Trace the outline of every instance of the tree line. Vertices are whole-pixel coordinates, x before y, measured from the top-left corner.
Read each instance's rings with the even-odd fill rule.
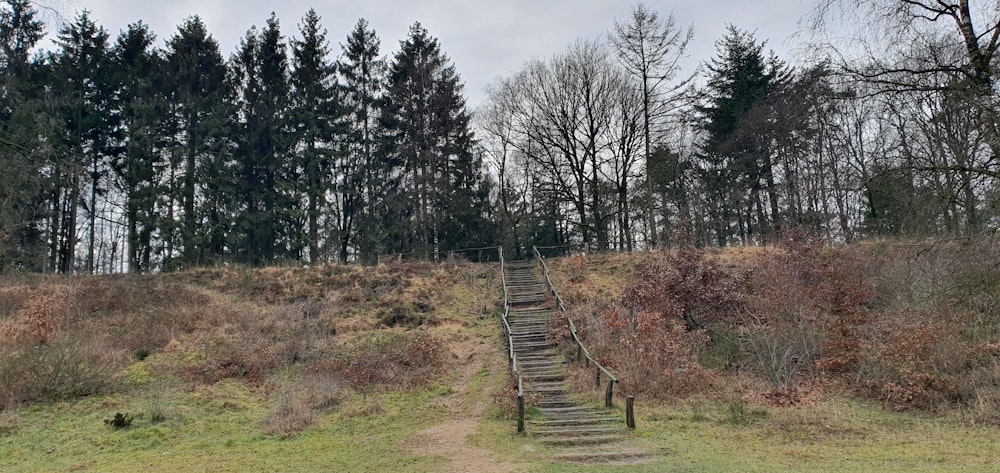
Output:
[[[881,236],[963,235],[996,229],[1000,212],[1000,140],[996,53],[1000,39],[1000,9],[971,1],[823,0],[814,12],[810,56],[789,64],[751,33],[732,25],[716,43],[716,55],[691,72],[680,68],[695,30],[642,4],[635,6],[630,17],[612,22],[606,37],[577,41],[550,58],[536,59],[492,84],[474,114],[467,111],[460,76],[436,39],[417,23],[392,56],[383,58],[377,34],[361,19],[335,55],[316,12],[308,12],[289,41],[273,16],[260,28],[251,28],[227,61],[199,17],[187,18],[159,49],[145,24],[133,23],[114,40],[84,12],[60,30],[55,51],[30,54],[45,31],[30,0],[3,0],[0,16],[0,255],[0,270],[67,272],[168,270],[224,262],[260,265],[276,262],[372,262],[389,253],[435,254],[464,248],[503,245],[514,255],[534,245],[584,245],[595,250],[634,250],[690,242],[706,246],[767,243],[793,232],[840,243]],[[845,46],[843,26],[829,26],[835,17],[859,30]]]
[[[493,85],[478,115],[480,139],[497,180],[499,223],[509,241],[583,242],[594,249],[628,249],[676,244],[678,237],[700,245],[763,244],[791,234],[806,234],[836,243],[881,236],[963,235],[997,228],[1000,206],[997,190],[1000,131],[997,127],[996,53],[1000,34],[1000,10],[994,4],[970,5],[970,1],[827,0],[814,11],[813,54],[800,64],[789,65],[749,32],[732,25],[716,44],[716,56],[684,75],[678,60],[686,55],[693,29],[640,4],[626,21],[615,22],[606,38],[578,42],[551,58],[535,60]],[[845,46],[844,31],[827,25],[839,13],[863,31]]]
[[[46,31],[34,4],[27,0],[5,0],[0,11],[0,156],[4,170],[0,181],[0,271],[95,272],[168,270],[227,262],[261,266],[278,262],[374,261],[379,255],[407,251],[435,253],[491,243],[495,232],[489,214],[490,187],[474,145],[460,77],[438,41],[416,22],[391,58],[382,57],[380,39],[363,18],[351,31],[336,58],[317,12],[307,11],[290,40],[273,14],[262,27],[251,27],[227,61],[199,16],[188,17],[159,49],[154,35],[142,21],[131,24],[114,39],[84,11],[58,31],[55,51],[30,54]]]

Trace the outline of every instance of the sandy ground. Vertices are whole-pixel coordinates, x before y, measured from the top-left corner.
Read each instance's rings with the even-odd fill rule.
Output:
[[[453,392],[437,401],[447,408],[453,413],[452,417],[439,424],[419,432],[410,441],[411,448],[423,455],[446,457],[450,462],[445,472],[454,472],[509,473],[523,470],[523,466],[499,461],[488,450],[470,444],[468,438],[475,433],[479,420],[485,415],[489,400],[486,395],[471,395],[469,391],[469,383],[483,369],[488,367],[492,370],[503,369],[505,365],[495,359],[495,354],[487,342],[476,337],[470,338],[452,346],[452,350],[458,358],[458,362],[463,366],[461,376],[452,387]]]

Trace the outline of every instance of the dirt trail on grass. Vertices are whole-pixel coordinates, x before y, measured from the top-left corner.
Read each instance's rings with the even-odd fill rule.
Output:
[[[444,457],[451,460],[445,472],[455,472],[510,473],[523,470],[525,466],[497,460],[489,450],[470,444],[469,439],[476,431],[480,419],[485,415],[490,401],[487,393],[471,393],[470,383],[482,369],[502,369],[503,365],[495,360],[489,343],[478,337],[471,337],[453,345],[452,349],[462,367],[461,376],[452,387],[453,392],[436,401],[451,412],[451,417],[444,422],[419,432],[409,442],[413,450],[423,455]]]

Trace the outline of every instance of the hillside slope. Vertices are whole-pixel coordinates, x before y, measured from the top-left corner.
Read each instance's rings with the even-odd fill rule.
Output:
[[[933,379],[975,373],[982,382],[975,397],[901,403],[847,381],[870,379],[889,381],[904,372],[893,367],[975,355],[964,348],[994,341],[995,256],[992,247],[902,244],[882,244],[843,249],[713,251],[676,260],[678,253],[582,256],[550,260],[554,275],[593,352],[622,373],[620,392],[637,394],[637,429],[629,436],[654,456],[649,464],[618,466],[568,464],[557,460],[551,448],[515,433],[503,343],[496,316],[500,295],[497,265],[460,263],[397,263],[373,267],[207,269],[165,275],[82,277],[20,276],[0,278],[0,468],[4,471],[485,471],[489,472],[634,471],[987,471],[1000,469],[1000,433],[991,422],[988,377],[997,368],[990,351],[973,366],[933,373]],[[784,326],[774,314],[798,314],[800,321],[851,317],[809,299],[856,293],[830,289],[858,287],[879,289],[853,307],[866,313],[865,323],[849,326],[858,334],[859,366],[882,362],[880,371],[840,371],[803,364],[788,378],[790,390],[782,395],[760,367],[745,338]],[[701,284],[732,282],[723,275],[739,275],[742,313],[760,318],[759,333],[720,318],[713,333],[672,329],[658,334],[656,346],[620,352],[622,333],[599,329],[606,315],[640,314],[683,302],[652,298],[687,294],[656,283],[677,280],[677,263],[699,275]],[[591,373],[581,366],[570,386],[580,402],[600,402]],[[687,365],[646,366],[662,353],[680,356]],[[650,282],[649,291],[622,298],[639,281]],[[876,350],[880,339],[905,347],[908,351]],[[636,374],[659,382],[641,386],[627,378]],[[942,326],[956,335],[938,338]],[[843,263],[854,269],[836,277]],[[617,398],[614,415],[623,415]],[[560,325],[549,329],[559,339]]]

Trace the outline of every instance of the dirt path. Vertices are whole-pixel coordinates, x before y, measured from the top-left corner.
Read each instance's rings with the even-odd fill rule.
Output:
[[[489,450],[469,444],[469,437],[475,433],[480,419],[485,415],[489,403],[488,395],[484,393],[471,393],[470,382],[484,369],[496,370],[503,369],[502,359],[499,365],[489,344],[481,338],[473,336],[451,346],[458,359],[457,362],[463,367],[460,377],[452,387],[453,393],[436,401],[448,409],[453,415],[442,423],[417,433],[409,442],[413,450],[423,455],[446,457],[450,462],[445,472],[456,472],[509,473],[523,470],[524,466],[497,460]]]

